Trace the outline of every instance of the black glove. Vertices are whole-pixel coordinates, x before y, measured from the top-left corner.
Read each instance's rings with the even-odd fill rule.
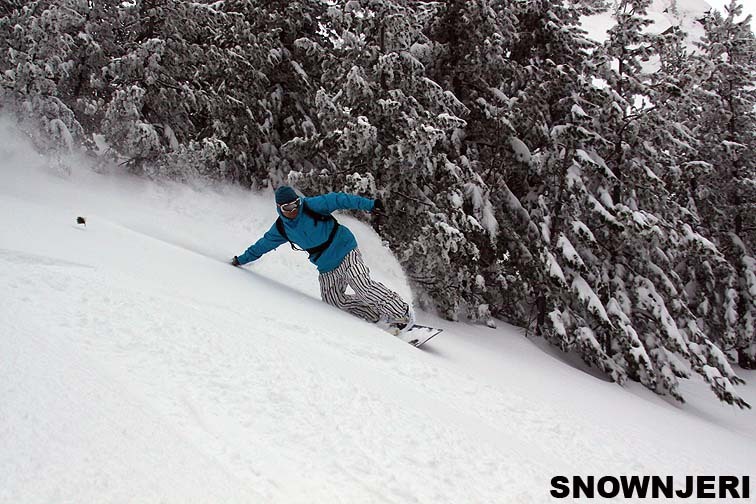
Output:
[[[231,264],[234,266],[240,266],[240,263],[237,256],[234,256],[231,261]]]
[[[377,213],[381,214],[385,213],[385,208],[384,204],[381,199],[375,199],[374,202],[374,207],[372,211],[373,213]]]

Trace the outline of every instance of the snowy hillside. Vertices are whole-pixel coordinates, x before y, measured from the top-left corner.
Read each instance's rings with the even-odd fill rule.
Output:
[[[419,319],[446,328],[423,352],[318,301],[317,274],[303,256],[283,247],[246,269],[232,268],[225,260],[240,252],[271,224],[274,214],[271,194],[256,195],[236,188],[193,188],[92,172],[79,160],[70,174],[57,170],[3,125],[0,144],[0,503],[89,502],[525,503],[550,501],[550,478],[559,475],[756,475],[756,413],[720,405],[700,381],[686,384],[687,405],[672,404],[633,384],[623,389],[573,367],[509,326],[497,330],[444,322],[420,312]],[[406,295],[408,290],[399,266],[367,225],[342,217],[355,232],[374,275]],[[756,372],[738,371],[749,382],[742,395],[756,405]],[[75,224],[77,215],[87,217],[87,227]]]

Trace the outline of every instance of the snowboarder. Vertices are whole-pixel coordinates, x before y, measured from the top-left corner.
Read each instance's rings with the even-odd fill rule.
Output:
[[[344,193],[330,193],[313,197],[300,197],[290,186],[282,186],[275,191],[275,200],[279,217],[262,238],[252,245],[241,255],[232,257],[231,265],[238,266],[249,263],[288,241],[295,250],[307,251],[311,262],[317,266],[322,300],[329,304],[374,323],[384,323],[395,333],[407,331],[414,325],[415,317],[413,308],[397,294],[382,284],[371,279],[368,268],[364,263],[354,235],[347,227],[339,223],[331,214],[335,210],[346,209],[382,212],[385,207],[380,199],[374,200]],[[352,295],[346,293],[347,285],[356,293]]]

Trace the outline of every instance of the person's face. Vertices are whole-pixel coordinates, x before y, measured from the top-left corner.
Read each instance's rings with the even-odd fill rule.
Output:
[[[283,215],[288,218],[293,219],[297,216],[300,204],[300,199],[298,198],[291,202],[286,203],[279,205],[279,209],[280,208]]]

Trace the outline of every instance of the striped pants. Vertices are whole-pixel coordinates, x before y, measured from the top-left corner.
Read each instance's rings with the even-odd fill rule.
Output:
[[[371,279],[369,275],[369,268],[364,264],[360,250],[356,248],[349,253],[335,270],[320,274],[319,278],[322,300],[331,305],[374,323],[379,321],[382,317],[389,322],[400,319],[407,314],[409,306],[399,295],[382,284]],[[355,294],[351,295],[346,293],[347,286],[351,287]]]

